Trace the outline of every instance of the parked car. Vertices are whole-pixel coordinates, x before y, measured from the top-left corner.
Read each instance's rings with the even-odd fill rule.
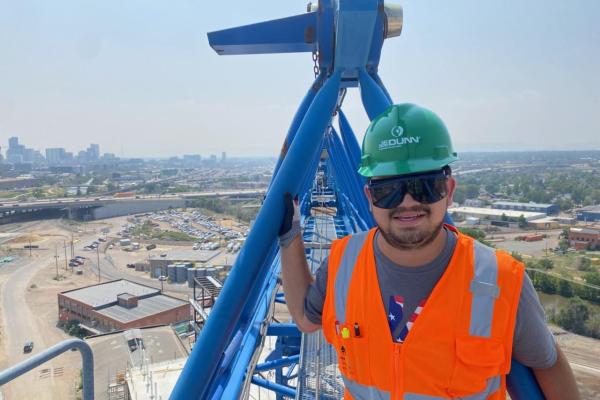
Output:
[[[23,352],[26,353],[30,353],[33,349],[34,344],[33,341],[28,341],[24,343]]]

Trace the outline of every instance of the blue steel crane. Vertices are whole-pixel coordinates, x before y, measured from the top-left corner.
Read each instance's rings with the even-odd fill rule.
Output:
[[[310,217],[311,198],[315,191],[335,193],[336,216],[329,222],[342,234],[365,230],[374,225],[362,192],[362,180],[356,173],[360,155],[359,144],[341,108],[346,89],[358,87],[367,116],[372,119],[393,103],[378,74],[378,67],[384,39],[400,35],[403,22],[402,7],[379,0],[321,0],[308,5],[306,13],[289,17],[208,33],[210,46],[220,55],[233,55],[302,52],[313,53],[316,78],[299,106],[288,131],[268,190],[261,209],[220,295],[172,392],[171,399],[229,399],[241,397],[250,383],[275,391],[279,398],[307,396],[299,391],[308,390],[298,384],[298,389],[289,385],[294,367],[301,361],[299,351],[301,335],[293,323],[275,323],[267,316],[274,302],[285,302],[277,292],[280,267],[276,235],[283,216],[283,194],[287,192],[300,194],[305,226],[307,230],[316,223]],[[530,370],[513,360],[513,368],[507,382],[513,399],[538,399],[543,398]],[[278,336],[277,349],[263,363],[257,364],[257,355],[265,336]],[[275,369],[276,381],[269,381],[257,372]],[[339,133],[332,126],[333,117],[337,117]],[[316,188],[317,181],[326,181],[329,186]],[[321,158],[324,151],[329,156]],[[283,376],[284,367],[289,371]]]

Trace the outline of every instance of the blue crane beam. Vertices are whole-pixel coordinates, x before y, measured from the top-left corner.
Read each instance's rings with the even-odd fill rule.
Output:
[[[383,0],[319,0],[317,8],[313,7],[306,14],[208,33],[209,42],[218,54],[246,54],[304,52],[318,52],[318,77],[305,97],[290,127],[271,183],[262,207],[221,293],[202,331],[171,395],[172,399],[199,399],[237,396],[240,390],[229,385],[226,376],[237,375],[235,382],[241,382],[243,371],[251,370],[249,363],[260,336],[267,333],[261,328],[258,313],[262,314],[265,308],[265,299],[275,300],[276,296],[268,296],[273,289],[272,278],[280,266],[274,254],[277,233],[283,214],[283,193],[288,192],[301,194],[305,208],[308,191],[323,145],[323,138],[331,124],[332,117],[340,105],[340,89],[360,85],[362,103],[371,120],[389,106],[392,100],[377,73],[384,38],[398,34],[402,24],[402,13],[385,5]],[[333,153],[334,168],[348,169],[357,159],[357,142],[345,137],[343,142],[330,139],[328,146]],[[369,212],[356,200],[342,192],[342,200],[337,202],[356,221],[372,221]],[[252,376],[252,382],[275,391],[282,395],[295,396],[294,388]],[[350,171],[337,171],[332,172],[350,192],[361,189],[359,180],[351,178]],[[350,136],[351,130],[346,119],[341,115],[341,132]],[[519,375],[508,382],[532,381],[530,377]],[[522,398],[539,399],[532,389]]]

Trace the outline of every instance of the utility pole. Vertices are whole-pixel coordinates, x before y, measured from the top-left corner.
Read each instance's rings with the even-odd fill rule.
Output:
[[[32,257],[32,252],[31,243],[31,239],[29,239],[29,256]]]
[[[99,248],[101,246],[97,246],[96,248],[97,252],[97,259],[98,277],[98,282],[101,282],[101,276],[100,265]]]
[[[73,232],[71,235],[70,249],[71,253],[71,258],[74,258],[74,249],[73,236]]]
[[[57,248],[55,245],[55,255],[56,271],[56,278],[57,282],[59,280],[58,265],[58,260],[59,256],[58,255]]]
[[[67,252],[66,241],[63,241],[64,246],[65,260],[65,271],[69,270],[68,269],[67,254]]]

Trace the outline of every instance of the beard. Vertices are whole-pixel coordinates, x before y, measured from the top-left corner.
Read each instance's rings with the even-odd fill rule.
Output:
[[[393,247],[402,250],[411,250],[421,248],[433,242],[441,230],[443,225],[443,220],[431,227],[407,227],[400,230],[386,229],[379,225],[378,228],[386,242]],[[389,211],[389,215],[390,221],[397,214],[409,211],[425,213],[425,218],[431,214],[430,208],[424,205],[421,205],[408,208],[397,208]]]

